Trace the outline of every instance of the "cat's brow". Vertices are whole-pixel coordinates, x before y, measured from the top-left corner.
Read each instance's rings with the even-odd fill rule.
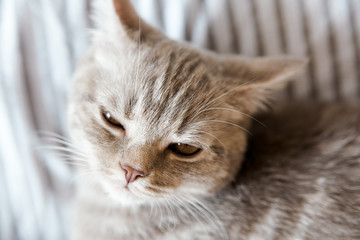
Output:
[[[128,99],[125,105],[124,112],[125,117],[130,118],[131,114],[132,113],[134,108],[137,103],[138,99],[135,97],[137,96],[131,95]]]
[[[157,122],[161,117],[169,106],[170,106],[174,109],[182,110],[178,107],[184,107],[181,103],[177,102],[172,102],[180,92],[180,88],[181,89],[185,87],[185,96],[186,94],[186,88],[190,86],[190,82],[193,78],[194,73],[195,73],[200,61],[198,54],[188,54],[184,56],[180,55],[179,53],[171,52],[167,60],[168,64],[164,73],[163,78],[159,78],[149,79],[145,84],[144,89],[146,89],[146,94],[144,100],[144,113],[151,113],[153,122]],[[161,92],[157,93],[161,96],[155,101],[154,96],[153,97],[155,85],[161,80]],[[155,110],[156,114],[153,114]]]
[[[169,65],[172,64],[174,69],[172,71],[174,74],[170,77],[169,75],[168,82],[173,83],[180,78],[182,78],[182,80],[186,81],[187,77],[191,76],[195,71],[199,65],[200,61],[199,57],[195,54],[190,54],[185,57],[179,63],[174,65],[174,63],[169,62]]]
[[[168,78],[171,74],[173,65],[175,61],[175,53],[173,52],[171,52],[170,55],[167,68],[165,72],[165,78]]]
[[[118,99],[115,95],[111,97],[109,101],[109,105],[110,104],[112,108],[117,109],[118,109],[119,105],[118,107]]]
[[[96,99],[92,93],[88,93],[90,94],[86,94],[82,95],[81,100],[83,100],[85,102],[91,103],[95,103],[96,101]]]

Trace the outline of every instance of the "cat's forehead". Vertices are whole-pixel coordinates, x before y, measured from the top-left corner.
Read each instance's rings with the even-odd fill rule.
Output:
[[[179,49],[156,51],[145,49],[140,52],[131,58],[131,55],[123,58],[128,59],[126,64],[119,59],[108,73],[103,74],[112,80],[103,82],[107,89],[105,97],[110,107],[126,118],[132,120],[136,120],[143,125],[145,129],[151,130],[165,134],[166,130],[175,130],[179,133],[187,128],[190,122],[194,121],[197,113],[210,101],[214,91],[206,66],[201,57],[198,53],[190,51],[182,51]]]

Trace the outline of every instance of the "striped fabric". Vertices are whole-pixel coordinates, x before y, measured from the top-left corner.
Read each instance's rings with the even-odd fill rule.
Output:
[[[73,194],[73,171],[54,152],[43,150],[44,141],[39,132],[46,131],[66,136],[65,111],[67,94],[75,64],[89,44],[87,32],[92,23],[89,17],[89,2],[82,0],[0,0],[0,239],[6,240],[17,239],[66,239],[69,220],[69,201]],[[344,100],[358,104],[360,92],[360,0],[170,0],[138,0],[134,2],[141,15],[153,25],[165,31],[171,38],[190,41],[199,46],[225,53],[240,53],[251,56],[289,54],[299,56],[308,56],[311,60],[308,68],[282,93],[282,97],[331,101]]]

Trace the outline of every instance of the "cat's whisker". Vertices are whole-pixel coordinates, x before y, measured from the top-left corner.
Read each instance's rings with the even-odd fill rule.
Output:
[[[82,173],[84,174],[80,174],[72,178],[70,182],[73,183],[75,183],[81,179],[82,179],[88,176],[93,176],[93,174],[91,173]],[[88,179],[90,179],[89,177]]]
[[[87,156],[76,148],[74,144],[73,144],[66,138],[65,137],[53,132],[45,131],[39,131],[39,134],[45,135],[45,136],[44,140],[52,143],[56,143],[64,145],[65,146],[51,145],[46,145],[38,146],[37,149],[52,150],[56,150],[55,154],[56,156],[62,158],[60,159],[69,158],[73,160],[73,161],[80,162],[87,162],[86,160]]]
[[[209,119],[211,120],[206,120],[198,122],[196,123],[207,123],[211,122],[218,123],[222,123],[230,125],[238,128],[244,131],[250,135],[253,135],[250,131],[243,127],[241,127],[241,126],[234,123],[227,121],[221,120]]]
[[[58,146],[54,146],[48,145],[50,146],[39,146],[38,149],[49,150],[54,150],[66,153],[70,153],[76,155],[74,156],[85,157],[86,159],[86,155],[75,150],[76,149],[72,149],[65,147]]]
[[[162,208],[159,204],[160,218],[160,222],[162,227],[163,221],[163,213]]]
[[[173,216],[175,216],[176,215],[174,210],[173,207],[174,205],[172,203],[170,198],[165,196],[164,198],[169,208],[170,212],[172,215]]]
[[[154,217],[157,215],[154,215],[154,204],[150,204],[150,216],[154,216]]]
[[[86,158],[84,156],[80,156],[73,154],[75,153],[65,152],[61,152],[55,151],[57,152],[51,152],[51,154],[55,155],[53,156],[60,160],[67,159],[79,162],[88,162]]]
[[[67,165],[76,166],[84,168],[88,167],[88,165],[84,163],[79,162],[75,162],[71,159],[64,159],[63,162]]]
[[[74,148],[75,150],[76,146],[70,142],[62,140],[63,139],[51,138],[44,138],[44,140],[47,140],[45,141],[53,143],[57,143],[67,146],[65,147]]]
[[[59,160],[66,161],[70,161],[79,163],[83,163],[85,164],[89,162],[85,159],[81,157],[72,155],[64,154],[57,154],[54,156],[58,157]]]
[[[173,222],[172,221],[172,217],[175,216],[175,215],[171,206],[171,204],[168,199],[169,198],[164,197],[163,199],[164,201],[164,205],[167,211],[168,215],[167,223],[168,222],[167,230],[173,229],[175,227],[175,223]]]
[[[37,149],[41,149],[56,150],[67,152],[75,153],[82,154],[73,149],[66,147],[55,145],[41,145],[43,146],[38,146]]]
[[[188,199],[180,197],[173,196],[172,199],[176,202],[175,206],[183,210],[186,218],[190,215],[197,222],[201,224],[211,223],[218,228],[223,232],[224,230],[223,226],[219,225],[217,220],[218,220],[217,216],[213,213],[202,203],[197,200],[196,200],[189,198]],[[228,239],[228,237],[223,237],[220,239]],[[222,233],[223,236],[227,236],[227,234]],[[184,222],[189,222],[188,220]]]
[[[82,157],[73,155],[65,155],[67,154],[60,155],[59,153],[58,158],[59,156],[59,160],[65,161],[78,163],[86,165],[90,164],[89,163],[88,159],[86,159]]]
[[[136,183],[142,187],[142,188],[137,187],[139,186],[134,185],[133,187],[134,191],[137,191],[138,193],[147,197],[154,198],[158,197],[158,195],[150,191],[146,191],[144,190],[145,188],[146,190],[147,184],[141,181],[139,181]],[[162,189],[157,189],[160,190]]]
[[[54,155],[60,158],[70,158],[70,159],[72,158],[77,160],[81,160],[82,161],[87,162],[87,157],[86,159],[85,155],[77,155],[73,152],[67,152],[69,151],[61,152],[57,151],[52,153],[54,154]]]
[[[184,203],[180,206],[182,206],[182,208],[186,214],[190,215],[192,219],[193,219],[197,222],[198,222],[202,223],[201,222],[198,215],[196,214],[195,213],[194,209],[192,209],[190,204],[186,203]]]
[[[220,237],[220,239],[224,239],[225,240],[229,239],[229,236],[227,231],[224,225],[216,215],[210,211],[209,211],[205,209],[204,213],[205,212],[209,213],[207,214],[206,214],[208,219],[211,221],[214,226],[218,228]],[[199,205],[200,208],[204,207],[202,206],[204,205]]]
[[[86,168],[88,163],[87,159],[85,154],[81,153],[75,149],[71,147],[64,147],[55,145],[43,145],[45,146],[41,146],[37,147],[37,149],[41,149],[53,151],[52,153],[56,159],[61,161],[65,163],[66,165],[70,166],[74,166],[80,168]],[[68,144],[58,139],[51,139],[55,142],[59,143]]]
[[[220,239],[229,239],[228,233],[227,232],[222,222],[215,213],[214,213],[202,202],[198,199],[194,198],[195,199],[191,199],[191,201],[194,205],[194,207],[198,209],[198,211],[202,213],[202,217],[203,215],[205,218],[205,220],[210,220],[214,225],[218,227],[222,235],[222,238]]]
[[[209,220],[206,217],[207,214],[203,212],[200,208],[197,207],[196,203],[191,200],[188,200],[187,202],[191,208],[195,210],[194,212],[197,213],[201,213],[199,214],[198,215],[200,220],[197,221],[203,222],[205,220]]]
[[[77,181],[81,178],[88,176],[95,176],[99,174],[96,171],[89,169],[86,170],[82,170],[71,179],[71,182],[73,182]]]
[[[46,141],[58,143],[62,144],[68,147],[70,147],[76,149],[76,147],[70,140],[63,136],[59,135],[55,133],[49,132],[41,132],[39,133],[45,136],[40,138]]]
[[[189,213],[196,221],[202,224],[209,223],[214,224],[215,227],[219,229],[222,236],[221,239],[229,239],[229,237],[225,228],[223,225],[222,221],[203,203],[198,199],[189,196],[188,198],[180,197],[174,197],[172,198],[176,200],[174,201],[180,202],[180,206],[184,206],[185,208],[184,207],[185,212]]]
[[[86,165],[73,162],[68,162],[70,161],[66,162],[65,161],[66,165],[80,167],[86,167]]]
[[[182,206],[185,213],[189,218],[189,219],[194,220],[199,223],[202,224],[203,224],[203,221],[201,220],[201,216],[199,216],[199,215],[195,210],[197,209],[194,209],[192,205],[187,202],[184,202]]]
[[[156,215],[159,216],[160,215],[161,216],[160,206],[158,202],[155,202],[156,210]]]
[[[60,150],[62,151],[56,150],[56,151],[52,153],[57,157],[61,159],[70,159],[74,161],[87,163],[88,162],[88,158],[87,156],[78,154],[76,151],[66,151]]]
[[[189,213],[193,219],[201,224],[205,224],[203,223],[206,222],[207,219],[205,217],[204,219],[201,213],[200,215],[200,213],[193,202],[192,202],[191,198],[185,198],[181,197],[182,205],[184,208],[185,212]]]
[[[249,80],[242,84],[228,91],[213,99],[199,109],[199,111],[200,112],[204,109],[208,108],[211,104],[217,101],[231,93],[239,89],[240,88],[244,87],[244,86],[253,82],[260,78],[260,76],[257,76],[250,80]],[[198,115],[199,117],[199,113],[198,114],[196,114],[191,118],[190,122],[194,120]]]
[[[176,205],[179,210],[180,208],[181,214],[182,212],[181,218],[182,216],[181,220],[183,220],[185,222],[190,222],[191,220],[188,212],[187,207],[186,207],[184,202],[175,198],[176,201],[177,199]]]
[[[41,130],[39,131],[38,132],[38,133],[40,136],[43,135],[47,137],[52,137],[63,140],[69,142],[71,141],[64,136],[57,133],[45,130]]]
[[[206,131],[196,131],[199,133],[203,133],[208,135],[214,138],[225,148],[226,148],[225,145],[219,138],[212,134]]]
[[[229,108],[219,107],[216,107],[212,108],[207,108],[199,112],[199,114],[203,112],[215,110],[224,110],[236,112],[241,114],[252,119],[253,120],[257,122],[263,126],[267,128],[269,128],[266,125],[257,119],[255,118],[250,115],[238,110]]]

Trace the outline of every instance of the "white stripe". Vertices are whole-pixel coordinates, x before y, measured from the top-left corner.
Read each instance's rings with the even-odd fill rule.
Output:
[[[200,8],[200,9],[195,20],[192,30],[192,41],[196,46],[205,48],[209,47],[208,30],[208,24],[206,12],[205,8]]]
[[[357,44],[358,49],[360,49],[360,1],[358,0],[350,0],[351,2],[352,10],[354,14],[355,20],[355,25],[356,33],[358,41],[356,44]],[[359,51],[357,54],[360,55]],[[357,67],[359,67],[358,65]]]
[[[321,191],[317,192],[317,193],[305,196],[306,198],[306,202],[302,208],[299,212],[301,213],[299,217],[298,223],[296,225],[293,230],[293,234],[294,234],[290,239],[305,239],[307,234],[306,230],[308,229],[310,225],[317,221],[316,217],[320,217],[323,213],[323,209],[326,209],[329,203],[329,198]],[[318,230],[321,231],[321,229]]]
[[[258,12],[259,24],[260,31],[262,32],[262,42],[264,47],[264,51],[265,55],[278,55],[283,54],[280,43],[280,36],[277,19],[276,18],[276,14],[274,1],[270,0],[254,0]]]
[[[165,31],[167,35],[171,38],[178,40],[183,40],[185,37],[185,5],[183,0],[173,0],[169,1],[163,1],[164,15],[164,21]]]
[[[239,48],[241,53],[247,56],[258,56],[257,47],[258,40],[256,34],[255,22],[253,21],[254,17],[251,10],[251,0],[231,0],[230,5],[233,10],[234,14],[233,13],[235,25],[237,28],[238,39],[240,39],[240,44]]]
[[[197,19],[201,8],[201,1],[199,0],[183,0],[185,5],[185,13],[184,13],[186,16],[185,22],[186,21],[185,25],[186,30],[190,33],[190,41],[193,39],[192,36],[195,31],[194,28]]]
[[[232,50],[232,42],[231,24],[229,18],[231,17],[227,14],[223,14],[227,12],[227,7],[228,1],[218,0],[205,0],[205,5],[208,17],[209,25],[211,29],[213,39],[215,46],[215,50],[222,53],[230,53]]]
[[[349,15],[347,1],[328,0],[330,17],[332,22],[332,26],[334,30],[336,49],[337,58],[338,62],[336,67],[339,71],[340,93],[343,97],[354,102],[358,100],[357,92],[358,88],[358,82],[355,63],[355,52],[353,48],[343,46],[353,46],[353,43],[351,33],[351,28],[350,17]]]
[[[277,15],[274,0],[256,0],[254,1],[257,11],[258,18],[259,24],[259,29],[261,32],[261,39],[260,41],[263,47],[264,55],[270,56],[283,55],[284,53],[282,48],[281,43],[279,28],[279,24],[277,19]],[[277,99],[286,99],[286,91],[281,91],[277,93]]]
[[[332,57],[330,53],[329,44],[329,35],[328,28],[325,11],[325,7],[322,1],[304,0],[306,14],[308,25],[310,28],[310,43],[314,54],[314,58],[312,63],[315,67],[315,83],[317,87],[319,98],[323,100],[335,100],[335,93],[332,81],[333,78],[332,73]]]
[[[9,199],[10,207],[12,214],[16,219],[16,229],[20,230],[23,240],[26,234],[31,238],[38,237],[36,222],[37,224],[36,213],[32,210],[34,209],[31,201],[29,201],[32,197],[27,184],[28,180],[25,170],[23,158],[24,150],[24,142],[19,142],[19,138],[23,138],[25,133],[21,134],[22,120],[26,116],[21,116],[18,109],[19,103],[17,96],[22,93],[18,91],[21,86],[20,78],[21,66],[18,49],[19,38],[17,30],[18,22],[16,17],[16,1],[7,1],[2,6],[3,14],[1,14],[2,18],[0,22],[2,31],[0,38],[1,49],[0,54],[0,58],[2,73],[2,96],[0,110],[2,114],[0,128],[0,138],[2,157],[2,165],[4,168],[4,180],[7,185],[8,192],[6,197]],[[9,219],[9,221],[15,221],[15,219]],[[30,159],[26,158],[27,162]],[[7,106],[4,105],[6,102]]]
[[[42,0],[43,5],[42,14],[45,31],[45,41],[47,42],[47,46],[46,50],[48,54],[48,59],[50,66],[50,75],[54,89],[53,94],[55,94],[56,104],[57,110],[55,116],[58,115],[58,119],[54,119],[57,125],[64,131],[65,127],[65,121],[64,114],[66,111],[66,95],[68,90],[71,77],[72,67],[70,66],[71,60],[66,43],[67,43],[66,32],[64,28],[64,23],[62,22],[60,9],[55,8],[58,6],[54,3],[54,0]],[[63,4],[63,0],[57,0],[61,3]]]
[[[303,32],[303,25],[301,13],[300,8],[300,2],[296,0],[281,0],[280,3],[283,8],[284,20],[283,18],[285,40],[287,44],[287,54],[302,57],[307,57],[306,41]],[[297,76],[293,82],[294,86],[294,97],[301,99],[305,99],[309,96],[311,88],[308,72],[304,71],[299,75]]]
[[[274,239],[276,233],[275,231],[278,226],[279,222],[278,219],[282,216],[282,212],[281,211],[277,209],[277,205],[275,203],[268,211],[264,216],[256,225],[254,228],[253,232],[251,234],[247,239],[250,240],[270,240]]]
[[[159,12],[156,7],[157,5],[156,0],[136,0],[138,1],[134,1],[134,6],[136,6],[136,8],[140,16],[147,22],[153,26],[159,29],[162,29],[162,25],[161,16],[159,16]]]
[[[88,23],[89,19],[89,14],[86,8],[86,0],[75,0],[77,1],[70,0],[66,0],[66,16],[68,20],[69,25],[68,26],[70,31],[67,37],[70,37],[68,44],[72,45],[72,53],[71,53],[74,57],[72,60],[72,70],[75,66],[75,63],[81,58],[87,49],[89,42],[88,38],[89,38],[88,30],[89,28]]]

